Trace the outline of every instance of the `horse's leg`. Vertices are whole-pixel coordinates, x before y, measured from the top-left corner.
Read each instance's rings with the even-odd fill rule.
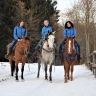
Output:
[[[11,76],[13,76],[12,69],[12,61],[13,60],[9,59],[11,71]]]
[[[18,73],[19,69],[18,66],[18,62],[16,62],[16,80],[20,80],[18,78]]]
[[[71,65],[71,81],[73,81],[73,74],[75,61],[73,61]]]
[[[37,77],[38,79],[40,74],[40,70],[41,64],[40,66],[41,62],[39,59],[38,64],[38,72]]]
[[[47,71],[47,63],[43,64],[45,65],[45,80],[48,80]]]
[[[21,74],[21,79],[23,80],[24,79],[23,75],[24,71],[24,65],[22,63]]]
[[[69,65],[67,61],[65,60],[64,59],[65,63],[64,61],[65,71],[65,83],[69,82],[68,81],[68,65]]]
[[[69,63],[68,72],[68,80],[70,80],[70,65]]]
[[[15,61],[12,60],[11,69],[11,76],[15,75],[14,74],[15,68]]]
[[[51,63],[49,71],[50,75],[49,77],[49,81],[52,81],[52,65]]]

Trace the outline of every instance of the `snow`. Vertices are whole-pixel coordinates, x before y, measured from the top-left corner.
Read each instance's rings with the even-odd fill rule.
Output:
[[[55,69],[55,73],[54,70],[54,66],[53,69],[53,81],[51,84],[49,81],[45,81],[44,78],[45,77],[43,69],[41,67],[41,71],[40,78],[36,78],[37,74],[37,64],[30,64],[30,72],[28,66],[26,63],[25,70],[24,74],[25,80],[23,83],[20,79],[20,76],[19,79],[21,81],[17,82],[16,83],[15,78],[10,76],[10,67],[9,63],[0,63],[0,96],[96,96],[96,78],[95,80],[94,76],[91,71],[87,69],[84,65],[76,65],[74,69],[74,81],[69,81],[68,83],[64,83],[64,71],[63,66],[56,66]],[[21,64],[19,67],[19,77],[21,69],[20,71]]]

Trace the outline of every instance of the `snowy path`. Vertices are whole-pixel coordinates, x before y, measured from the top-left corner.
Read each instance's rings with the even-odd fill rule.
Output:
[[[92,74],[84,65],[80,66],[75,66],[74,77],[74,81],[69,81],[69,83],[62,83],[64,82],[63,77],[64,79],[64,71],[62,66],[59,66],[55,67],[55,74],[53,71],[53,83],[51,83],[47,81],[44,80],[44,73],[41,69],[41,74],[39,79],[36,78],[37,72],[37,66],[36,64],[32,65],[30,65],[31,71],[30,73],[27,65],[26,63],[25,72],[24,78],[25,76],[25,81],[23,82],[16,82],[14,79],[14,77],[10,77],[10,68],[9,64],[5,63],[0,64],[0,80],[1,81],[0,84],[0,96],[96,96],[96,80]],[[6,81],[3,81],[4,79]]]

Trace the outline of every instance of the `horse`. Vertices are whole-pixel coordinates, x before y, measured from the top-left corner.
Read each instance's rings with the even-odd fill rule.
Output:
[[[22,63],[21,74],[21,79],[24,80],[23,74],[24,70],[24,66],[26,62],[27,54],[29,53],[30,47],[30,38],[28,37],[21,37],[23,38],[19,41],[17,43],[14,49],[14,53],[13,51],[14,54],[11,54],[8,59],[10,63],[11,69],[11,76],[13,76],[16,68],[16,74],[15,78],[18,82],[19,81],[18,77],[18,73],[19,69],[18,66],[19,62]],[[8,49],[7,48],[7,50],[8,50]]]
[[[47,71],[48,67],[47,69],[49,63],[50,69],[49,67],[49,72],[50,76],[49,77],[49,81],[52,82],[52,65],[54,61],[55,57],[55,48],[54,47],[55,35],[54,36],[55,32],[52,32],[52,33],[48,35],[48,38],[44,40],[42,45],[41,54],[39,52],[39,56],[38,69],[37,78],[39,78],[40,72],[41,63],[44,64],[45,74],[45,80],[48,80]]]
[[[65,83],[69,82],[67,81],[71,79],[71,82],[72,80],[73,82],[73,77],[74,65],[77,59],[76,56],[77,58],[76,54],[76,50],[74,42],[74,38],[70,37],[68,37],[67,36],[66,41],[63,53],[63,59],[64,57],[63,61],[65,73]],[[70,77],[70,69],[71,71],[71,78]]]

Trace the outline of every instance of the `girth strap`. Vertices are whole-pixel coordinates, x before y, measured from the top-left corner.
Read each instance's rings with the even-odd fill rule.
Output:
[[[64,55],[64,58],[67,60],[71,61],[75,59],[77,55],[69,57],[69,58]]]

